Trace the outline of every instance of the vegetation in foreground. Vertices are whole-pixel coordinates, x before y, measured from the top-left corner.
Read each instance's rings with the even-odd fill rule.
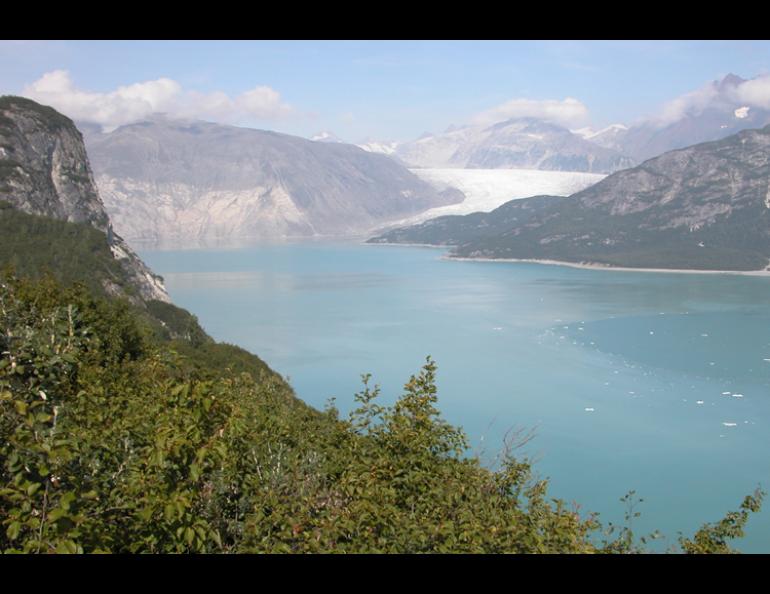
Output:
[[[298,401],[290,387],[257,358],[234,347],[232,365],[223,351],[211,356],[211,342],[160,339],[126,302],[95,297],[82,285],[64,288],[52,279],[20,280],[6,273],[0,281],[0,550],[10,553],[91,552],[343,552],[618,553],[643,551],[629,529],[604,530],[594,516],[583,517],[563,502],[549,498],[545,481],[534,480],[530,463],[505,452],[499,470],[489,470],[468,453],[465,435],[442,420],[436,407],[435,365],[431,360],[405,386],[403,395],[392,407],[378,404],[379,389],[366,387],[356,396],[358,408],[345,420],[332,407],[321,413]],[[741,536],[750,513],[759,510],[762,492],[746,497],[739,511],[679,542],[687,553],[731,552],[727,540]]]

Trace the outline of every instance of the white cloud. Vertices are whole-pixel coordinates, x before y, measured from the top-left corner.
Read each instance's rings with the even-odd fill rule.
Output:
[[[52,106],[73,119],[99,124],[107,131],[122,125],[142,119],[154,113],[165,113],[172,117],[199,118],[234,124],[252,119],[261,120],[270,120],[284,117],[293,113],[292,107],[282,101],[279,93],[268,86],[259,86],[232,97],[221,91],[205,93],[183,89],[179,83],[169,78],[164,78],[127,85],[106,93],[86,91],[77,88],[66,70],[56,70],[44,74],[40,79],[25,87],[22,94],[41,103]]]
[[[770,75],[766,74],[744,82],[733,89],[732,94],[735,101],[749,106],[770,109]]]
[[[699,113],[713,101],[718,96],[718,89],[716,84],[711,83],[696,90],[681,96],[664,104],[662,111],[659,116],[655,119],[659,124],[664,125],[672,123],[681,119],[686,116]]]
[[[491,124],[513,118],[530,117],[541,119],[570,128],[579,127],[588,123],[588,109],[583,103],[576,99],[568,97],[563,100],[536,100],[519,98],[511,100],[478,114],[472,118],[472,123],[482,125]]]

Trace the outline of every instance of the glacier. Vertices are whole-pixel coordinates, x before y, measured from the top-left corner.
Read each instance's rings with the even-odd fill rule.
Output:
[[[462,215],[480,211],[488,212],[513,199],[520,199],[538,195],[550,195],[567,196],[580,191],[602,180],[606,175],[593,173],[537,170],[525,169],[468,169],[446,168],[415,168],[410,171],[440,191],[453,187],[463,192],[466,197],[461,203],[433,208],[400,221],[396,225],[416,224],[442,215]]]

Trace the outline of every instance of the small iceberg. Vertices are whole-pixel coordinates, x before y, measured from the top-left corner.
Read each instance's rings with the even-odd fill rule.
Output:
[[[493,327],[492,329],[495,331],[501,331],[502,329],[502,327]]]
[[[705,404],[703,400],[698,400],[697,402],[696,400],[696,404],[701,405]]]
[[[592,407],[587,407],[583,410],[585,410],[585,412],[593,412],[596,410]]]
[[[729,395],[732,393],[728,391],[720,393],[723,395]]]
[[[742,398],[744,397],[743,394],[732,394],[732,397],[735,398]]]
[[[733,427],[737,426],[737,423],[731,422],[723,422],[722,425],[728,427]]]

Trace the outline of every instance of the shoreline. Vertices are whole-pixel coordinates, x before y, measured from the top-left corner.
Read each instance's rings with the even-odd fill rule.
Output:
[[[409,247],[427,248],[438,249],[442,249],[446,250],[450,249],[455,246],[449,245],[440,245],[421,243],[403,243],[373,242],[363,241],[360,245],[375,246],[386,246]]]
[[[750,270],[713,270],[691,269],[651,268],[622,267],[607,264],[584,262],[574,262],[546,259],[516,258],[482,258],[460,257],[445,255],[439,259],[450,261],[507,263],[526,263],[566,267],[589,270],[595,270],[615,272],[636,272],[659,273],[688,274],[716,274],[750,276],[770,276],[770,269]],[[363,243],[367,245],[374,245],[431,248],[438,249],[449,249],[454,246],[448,245],[443,246],[431,244],[409,243],[392,243],[388,242],[376,243]]]
[[[730,270],[673,269],[669,268],[645,268],[623,267],[605,264],[584,262],[580,263],[545,259],[488,258],[477,258],[444,256],[440,259],[457,261],[480,262],[531,263],[544,265],[563,266],[580,269],[608,271],[662,273],[689,274],[718,274],[752,276],[770,276],[770,270],[765,269],[748,271]]]

